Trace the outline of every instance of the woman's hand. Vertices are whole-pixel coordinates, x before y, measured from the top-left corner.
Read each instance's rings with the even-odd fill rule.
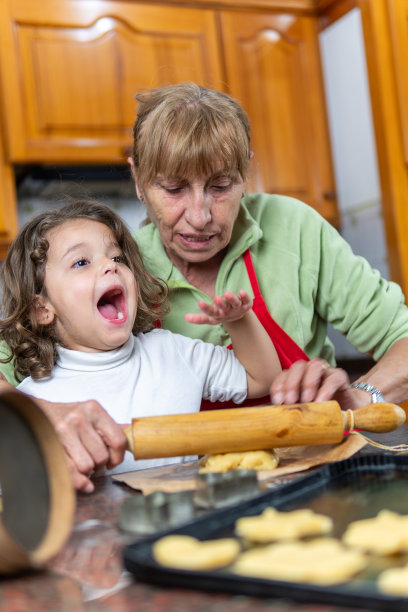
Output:
[[[122,427],[114,421],[98,402],[91,400],[75,403],[65,403],[54,404],[44,400],[33,398],[50,420],[66,453],[69,467],[74,485],[77,490],[88,493],[93,492],[94,488],[91,477],[95,470],[104,466],[109,469],[114,467],[122,462],[127,445],[127,440]]]
[[[252,307],[252,300],[245,290],[240,290],[237,295],[229,291],[225,292],[223,296],[219,296],[215,297],[213,302],[209,304],[201,300],[197,303],[202,313],[189,313],[185,315],[185,320],[190,323],[216,325],[220,323],[232,322],[241,319]]]
[[[350,388],[350,383],[347,373],[339,368],[330,367],[328,363],[322,359],[317,358],[309,361],[297,361],[288,369],[277,375],[270,388],[271,403],[276,405],[285,404],[292,404],[300,402],[315,402],[333,400],[338,401],[343,409],[353,408],[357,407],[354,400],[355,395]]]

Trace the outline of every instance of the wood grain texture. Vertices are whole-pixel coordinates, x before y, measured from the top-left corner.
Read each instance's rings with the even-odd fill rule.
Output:
[[[345,429],[351,428],[350,420],[336,401],[327,401],[278,406],[267,406],[207,411],[198,413],[138,418],[132,420],[132,425],[125,432],[130,440],[129,445],[136,459],[193,455],[200,455],[238,451],[259,450],[292,446],[315,445],[339,443],[343,440]],[[393,430],[405,422],[405,410],[393,404],[372,404],[353,412],[354,427],[365,431],[380,432]]]

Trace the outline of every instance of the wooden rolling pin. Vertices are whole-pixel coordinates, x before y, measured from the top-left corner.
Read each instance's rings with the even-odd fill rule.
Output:
[[[378,403],[369,405],[353,411],[342,411],[337,401],[299,403],[299,404],[216,410],[197,413],[135,418],[125,432],[128,438],[129,448],[136,459],[209,454],[237,451],[260,450],[280,447],[341,443],[345,431],[355,428],[370,432],[390,432],[405,422],[406,414],[402,407],[389,403]]]

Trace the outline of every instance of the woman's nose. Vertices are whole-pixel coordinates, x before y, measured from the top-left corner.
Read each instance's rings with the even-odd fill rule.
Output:
[[[185,214],[190,225],[196,229],[203,229],[211,220],[211,203],[209,197],[203,192],[199,192],[193,194],[187,206]]]

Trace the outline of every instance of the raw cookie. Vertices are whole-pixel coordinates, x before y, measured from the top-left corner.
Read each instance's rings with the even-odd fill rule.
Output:
[[[380,591],[389,594],[398,595],[408,597],[408,563],[402,567],[391,568],[383,571],[378,577],[377,584]]]
[[[279,458],[275,451],[272,449],[267,451],[265,450],[238,452],[231,452],[211,455],[207,455],[201,458],[199,462],[199,473],[216,472],[225,472],[233,470],[245,469],[254,470],[268,470],[275,469],[279,463]]]
[[[235,531],[236,535],[252,542],[263,543],[301,538],[306,536],[327,534],[332,530],[333,522],[330,517],[316,513],[309,509],[303,509],[290,512],[280,512],[273,508],[266,508],[260,515],[244,517],[238,519],[235,524]]]
[[[358,520],[349,524],[342,538],[343,542],[348,546],[360,549],[369,552],[381,555],[390,555],[406,551],[408,551],[408,516],[395,513],[388,510],[381,510],[375,518]]]
[[[184,535],[168,535],[156,541],[153,546],[153,555],[156,561],[163,565],[170,567],[189,570],[208,570],[226,566],[233,562],[240,552],[240,546],[238,541],[232,538],[228,538],[215,540],[201,541],[193,537]]]
[[[290,542],[274,544],[261,548],[256,548],[243,553],[239,557],[231,569],[236,573],[254,577],[295,582],[322,584],[327,585],[340,583],[348,580],[365,567],[367,563],[365,555],[359,551],[347,549],[337,540],[333,538],[320,538],[307,542]]]

